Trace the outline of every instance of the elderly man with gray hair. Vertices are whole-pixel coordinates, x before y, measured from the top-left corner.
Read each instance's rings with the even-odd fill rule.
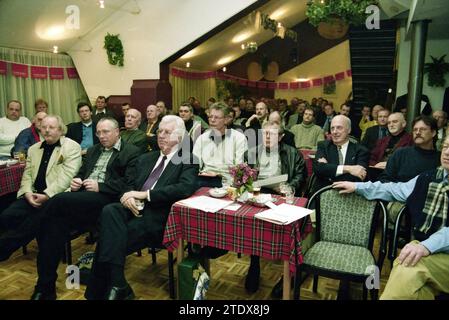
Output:
[[[0,215],[0,227],[3,232],[0,237],[0,261],[6,260],[16,250],[34,239],[36,235],[49,200],[68,189],[71,181],[78,171],[81,165],[81,149],[79,144],[64,136],[66,128],[60,116],[48,115],[42,121],[40,128],[44,140],[33,145],[28,150],[28,156],[25,169],[16,201]]]
[[[133,185],[123,190],[119,203],[110,204],[103,208],[100,218],[100,238],[97,245],[95,255],[95,264],[93,268],[91,280],[85,293],[86,299],[97,299],[118,300],[129,299],[135,296],[124,275],[124,267],[127,253],[148,246],[161,246],[166,223],[170,209],[174,202],[188,197],[196,191],[196,180],[198,173],[198,166],[189,151],[180,147],[185,134],[184,122],[180,117],[172,115],[162,117],[157,134],[157,140],[160,150],[150,152],[139,157],[137,161],[138,172],[135,177]]]
[[[341,115],[337,115],[332,119],[330,127],[331,136],[331,140],[319,141],[313,165],[313,171],[317,178],[316,182],[312,189],[313,192],[335,181],[341,181],[345,180],[354,181],[362,181],[366,179],[369,157],[369,152],[365,147],[360,144],[356,143],[350,141],[349,136],[351,129],[351,122],[348,117]]]
[[[141,150],[141,154],[148,151],[148,145],[147,138],[145,132],[139,129],[141,122],[141,112],[136,109],[132,108],[127,111],[125,118],[125,130],[121,131],[120,134],[121,138],[128,143],[133,144]]]

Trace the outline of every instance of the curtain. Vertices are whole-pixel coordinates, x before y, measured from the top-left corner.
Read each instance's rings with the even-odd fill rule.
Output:
[[[199,100],[202,107],[206,106],[206,103],[209,98],[212,97],[216,98],[216,83],[215,78],[211,78],[203,80],[198,80],[186,79],[169,75],[169,81],[172,86],[172,94],[173,112],[178,112],[179,107],[182,102],[186,101],[189,97],[193,96]]]
[[[12,75],[10,62],[8,66],[8,71],[6,75],[0,75],[0,115],[5,116],[7,102],[12,99],[19,100],[22,104],[22,115],[27,117],[31,120],[35,112],[34,103],[36,99],[41,98],[48,102],[48,113],[60,115],[66,124],[80,120],[79,119],[76,108],[79,101],[85,101],[90,102],[80,79],[68,79],[64,70],[64,79],[59,80],[43,79],[31,79],[30,70],[27,78],[20,78]],[[0,47],[0,60],[36,66],[59,67],[75,67],[70,56],[63,54],[56,54],[52,53]]]

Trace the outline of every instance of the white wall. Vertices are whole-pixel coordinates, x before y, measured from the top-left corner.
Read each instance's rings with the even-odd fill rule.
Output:
[[[142,12],[137,15],[121,11],[115,13],[74,46],[74,50],[68,52],[72,57],[90,99],[94,101],[97,95],[129,95],[133,79],[159,79],[159,63],[167,58],[245,8],[256,0],[136,0]],[[124,47],[125,59],[123,68],[108,64],[106,51],[103,47],[104,43],[104,36],[108,33],[119,34]],[[91,52],[83,52],[77,50],[88,47],[87,42],[93,48]],[[127,7],[132,8],[132,3],[130,3]]]
[[[399,57],[397,87],[396,96],[404,95],[407,91],[407,84],[409,77],[410,53],[411,41],[404,41],[405,35],[405,29],[403,26],[400,30]],[[432,61],[430,55],[438,58],[447,53],[447,55],[444,61],[449,62],[449,39],[443,39],[439,40],[427,40],[425,55],[425,63]],[[429,87],[427,84],[428,79],[427,75],[424,75],[423,82],[423,94],[428,96],[433,109],[434,110],[438,110],[442,108],[443,98],[445,88]],[[449,87],[449,75],[446,75],[446,87]]]

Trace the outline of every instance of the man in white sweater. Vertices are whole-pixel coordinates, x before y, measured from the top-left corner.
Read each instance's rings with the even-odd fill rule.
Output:
[[[6,110],[6,117],[0,118],[0,157],[4,156],[9,157],[11,154],[11,150],[14,145],[15,139],[22,130],[31,126],[31,123],[29,119],[21,116],[21,103],[16,100],[12,100],[8,102]]]

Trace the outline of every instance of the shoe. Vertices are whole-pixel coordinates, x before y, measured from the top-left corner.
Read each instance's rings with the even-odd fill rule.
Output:
[[[245,289],[250,293],[254,293],[258,290],[259,286],[260,276],[260,268],[258,264],[257,267],[250,267],[248,271],[248,273],[245,280]]]
[[[30,299],[31,300],[56,300],[56,293],[54,292],[46,292],[34,291]]]
[[[133,291],[129,284],[128,284],[124,287],[111,287],[111,289],[107,292],[106,296],[106,300],[130,300],[134,299],[135,296]]]

